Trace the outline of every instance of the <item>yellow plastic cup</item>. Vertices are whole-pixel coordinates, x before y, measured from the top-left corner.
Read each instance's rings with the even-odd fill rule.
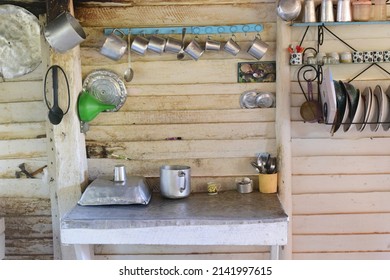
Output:
[[[275,174],[259,174],[259,192],[264,193],[276,193],[277,191],[277,173],[273,173]]]

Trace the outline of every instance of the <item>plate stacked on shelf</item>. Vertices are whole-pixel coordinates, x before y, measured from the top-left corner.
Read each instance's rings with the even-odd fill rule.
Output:
[[[382,119],[384,120],[384,123],[382,123],[382,127],[384,131],[388,131],[390,127],[390,90],[390,86],[389,86],[384,95],[383,101],[386,105],[385,106],[384,112],[386,113],[381,113],[385,115],[383,117],[382,115]]]
[[[354,118],[356,114],[357,109],[359,100],[359,93],[356,89],[352,84],[340,81],[339,82],[343,91],[345,92],[347,104],[348,104],[349,110],[348,114],[345,114],[344,117],[345,121],[343,123],[343,128],[344,132],[346,132],[352,127],[352,123]]]

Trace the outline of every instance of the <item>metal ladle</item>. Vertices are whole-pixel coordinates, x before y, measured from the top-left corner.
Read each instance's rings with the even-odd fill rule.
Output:
[[[177,58],[178,60],[182,60],[184,57],[185,56],[184,51],[185,38],[186,28],[183,28],[182,31],[182,46],[178,54],[177,53]]]
[[[131,67],[131,53],[130,42],[130,38],[131,36],[129,32],[128,37],[128,67],[125,72],[124,74],[124,78],[126,82],[130,82],[133,79],[134,73],[133,69]]]
[[[260,167],[255,163],[257,162],[251,162],[251,164],[255,169],[258,173],[262,173],[260,171]]]

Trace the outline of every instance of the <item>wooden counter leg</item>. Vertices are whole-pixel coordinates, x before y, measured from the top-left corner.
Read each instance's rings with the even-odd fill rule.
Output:
[[[94,245],[86,244],[74,244],[75,252],[76,254],[76,258],[79,260],[93,260],[94,258]]]
[[[279,258],[279,254],[280,246],[276,245],[272,245],[274,246],[271,246],[270,255],[270,259],[273,260],[278,260]]]

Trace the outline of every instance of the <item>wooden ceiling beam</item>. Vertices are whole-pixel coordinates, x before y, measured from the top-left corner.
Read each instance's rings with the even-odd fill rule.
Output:
[[[38,17],[39,15],[44,14],[46,13],[46,9],[45,0],[36,0],[32,2],[28,1],[30,2],[19,0],[13,0],[11,1],[5,0],[0,2],[2,3],[0,4],[9,4],[17,6],[24,8],[33,14]]]
[[[54,19],[60,14],[65,11],[70,11],[70,7],[73,3],[73,1],[71,0],[46,0],[47,22],[48,21],[49,22]]]

